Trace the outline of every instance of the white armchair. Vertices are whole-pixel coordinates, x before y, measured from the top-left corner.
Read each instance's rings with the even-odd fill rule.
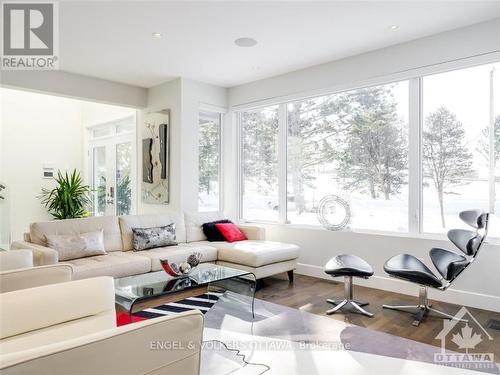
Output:
[[[196,311],[144,321],[116,328],[113,279],[109,277],[98,277],[0,294],[2,310],[0,321],[0,374],[5,375],[20,375],[113,374],[128,375],[151,374],[174,374],[193,375],[199,373],[201,346],[203,327],[203,315]]]
[[[4,251],[0,252],[0,293],[52,284],[70,281],[72,280],[73,270],[72,266],[68,264],[59,264],[37,267],[33,267],[33,254],[31,250],[13,250],[11,251]]]

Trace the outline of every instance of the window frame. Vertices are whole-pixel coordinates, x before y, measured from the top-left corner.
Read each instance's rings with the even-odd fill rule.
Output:
[[[424,231],[424,188],[423,184],[424,180],[423,151],[423,143],[424,145],[423,135],[425,119],[424,112],[424,79],[428,77],[455,72],[491,64],[500,64],[500,53],[490,53],[485,55],[479,55],[469,59],[464,59],[468,61],[471,60],[475,63],[468,63],[458,66],[455,64],[451,67],[447,69],[433,70],[429,71],[425,74],[420,75],[418,78],[420,82],[420,100],[419,104],[420,118],[420,133],[419,137],[420,147],[420,184],[419,197],[420,201],[419,212],[419,231],[417,234],[425,238],[444,238],[448,241],[447,233],[448,230],[443,228],[444,232]],[[485,242],[494,245],[500,245],[500,237],[494,237],[490,234]],[[499,199],[498,193],[495,200]]]
[[[200,113],[205,112],[213,113],[218,115],[218,135],[219,133],[218,142],[218,166],[217,170],[218,174],[218,198],[217,202],[218,206],[216,210],[208,210],[200,211],[199,198],[199,166],[198,169],[198,177],[197,186],[198,184],[197,199],[198,202],[197,207],[197,211],[206,213],[223,211],[223,201],[224,203],[223,194],[224,187],[223,182],[224,182],[223,175],[223,159],[224,155],[223,150],[224,141],[223,136],[224,133],[223,128],[223,122],[225,118],[225,112],[218,108],[203,106],[198,109],[198,150],[199,150],[200,138],[199,140],[200,128]],[[199,151],[198,152],[198,163],[199,161]]]
[[[237,217],[241,222],[286,225],[301,227],[321,228],[321,226],[313,224],[309,225],[290,223],[288,219],[287,197],[288,193],[287,175],[288,125],[287,107],[289,100],[273,104],[269,103],[262,105],[249,107],[235,111],[238,142],[237,158],[238,162],[238,192]],[[278,205],[278,221],[254,220],[247,219],[243,215],[243,198],[242,193],[243,175],[241,166],[242,158],[243,140],[241,136],[242,129],[241,112],[249,112],[258,111],[273,105],[278,106]],[[408,130],[409,128],[408,141],[408,232],[398,232],[379,230],[351,229],[355,232],[401,234],[410,233],[414,234],[419,232],[413,230],[421,228],[421,204],[417,213],[412,214],[410,208],[414,206],[414,201],[410,207],[410,189],[418,190],[418,201],[421,201],[421,186],[415,186],[421,182],[421,172],[416,173],[410,178],[410,167],[411,159],[414,163],[420,161],[421,142],[412,141],[410,128],[416,127],[418,133],[421,134],[421,104],[413,114],[411,110],[412,100],[412,88],[416,91],[414,95],[421,97],[421,77],[397,80],[394,79],[366,85],[358,85],[354,88],[325,92],[319,95],[310,95],[293,99],[293,101],[327,95],[332,95],[349,91],[391,84],[408,80],[409,101]],[[412,148],[411,143],[415,143]]]
[[[275,225],[286,225],[292,227],[321,229],[321,225],[313,225],[293,224],[288,222],[287,213],[287,125],[286,107],[289,102],[299,100],[381,85],[385,85],[401,81],[408,81],[408,111],[408,232],[396,232],[380,230],[368,230],[352,229],[351,232],[410,237],[440,239],[446,237],[446,233],[437,233],[423,232],[423,152],[422,148],[423,118],[423,80],[425,76],[460,70],[487,64],[500,62],[500,52],[466,58],[399,72],[349,84],[339,84],[338,86],[263,100],[241,105],[233,106],[232,110],[234,114],[233,119],[236,124],[237,150],[237,171],[238,175],[237,198],[237,216],[241,222],[270,224]],[[279,218],[277,222],[272,222],[261,220],[249,220],[243,217],[242,193],[243,175],[241,166],[242,158],[242,129],[241,112],[260,110],[273,105],[278,105],[278,186]]]

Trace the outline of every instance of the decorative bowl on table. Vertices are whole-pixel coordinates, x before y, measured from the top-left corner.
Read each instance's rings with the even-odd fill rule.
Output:
[[[196,252],[188,256],[186,261],[179,264],[167,261],[169,259],[160,259],[161,265],[165,272],[171,276],[176,277],[188,276],[196,267],[200,262],[202,254],[198,252]]]

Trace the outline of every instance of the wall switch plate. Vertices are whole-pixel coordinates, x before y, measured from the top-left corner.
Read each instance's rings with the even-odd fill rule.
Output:
[[[54,166],[50,164],[44,164],[42,167],[43,172],[42,177],[45,179],[50,179],[54,178]]]

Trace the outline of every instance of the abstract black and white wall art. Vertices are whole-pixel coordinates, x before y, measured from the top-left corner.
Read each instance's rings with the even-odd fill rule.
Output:
[[[170,174],[169,161],[170,145],[170,113],[168,109],[163,111],[146,113],[144,116],[142,148],[142,175],[143,175],[141,192],[142,202],[152,204],[169,204],[169,182]]]

